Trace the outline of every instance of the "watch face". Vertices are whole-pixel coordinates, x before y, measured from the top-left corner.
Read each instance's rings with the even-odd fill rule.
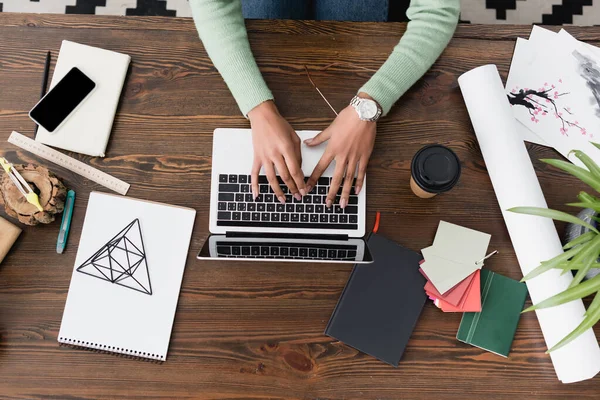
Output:
[[[369,99],[363,99],[359,106],[359,110],[360,116],[363,119],[370,119],[376,116],[378,109],[377,111],[377,106],[375,102]]]

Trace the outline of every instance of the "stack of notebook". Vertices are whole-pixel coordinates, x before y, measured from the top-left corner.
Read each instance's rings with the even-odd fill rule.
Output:
[[[420,273],[428,280],[424,286],[425,292],[438,308],[445,312],[464,312],[457,336],[458,340],[497,354],[507,357],[514,337],[527,292],[525,284],[511,279],[482,268],[491,236],[487,234],[442,221],[441,220],[433,245],[421,251],[425,259],[421,261]]]
[[[424,259],[418,254],[380,235],[371,234],[368,243],[374,258],[374,264],[355,266],[326,328],[325,334],[344,343],[394,366],[398,365],[423,308],[427,294],[442,311],[464,312],[457,336],[458,340],[500,355],[507,356],[511,346],[527,293],[526,285],[481,268],[491,236],[486,234],[442,221],[432,246],[423,250]]]
[[[446,312],[470,312],[481,311],[480,286],[480,272],[491,237],[490,235],[443,221],[441,221],[432,246],[422,250],[424,259],[421,263],[420,271],[427,280],[424,288],[426,293],[436,306]]]

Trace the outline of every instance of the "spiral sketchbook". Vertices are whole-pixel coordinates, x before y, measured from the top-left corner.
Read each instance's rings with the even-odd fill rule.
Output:
[[[58,341],[64,344],[162,361],[166,360],[169,342],[194,223],[196,211],[192,209],[129,198],[122,196],[93,192],[90,196],[59,334]]]

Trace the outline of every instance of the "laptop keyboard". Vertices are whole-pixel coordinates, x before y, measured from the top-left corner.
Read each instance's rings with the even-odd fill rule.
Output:
[[[319,260],[352,261],[356,261],[357,251],[357,247],[353,245],[331,244],[319,244],[309,243],[305,244],[295,243],[279,243],[275,242],[271,243],[259,242],[254,243],[250,242],[216,242],[217,257],[230,258],[250,258],[273,259],[296,259]]]
[[[278,176],[278,179],[286,198],[286,204],[281,204],[275,195],[267,180],[266,176],[259,176],[259,194],[255,201],[252,196],[251,179],[250,175],[220,174],[219,179],[217,226],[256,227],[290,228],[329,229],[358,229],[358,197],[354,192],[354,184],[349,199],[349,204],[343,210],[339,205],[341,187],[331,208],[325,206],[331,178],[327,177],[321,177],[314,188],[300,200],[295,199]]]

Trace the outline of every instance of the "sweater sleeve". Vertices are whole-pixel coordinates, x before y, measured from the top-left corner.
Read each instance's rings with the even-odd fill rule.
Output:
[[[250,47],[242,13],[241,0],[189,0],[195,24],[205,48],[213,63],[220,73],[236,101],[243,115],[247,115],[249,111],[259,104],[267,100],[273,99],[273,95],[267,86],[258,68]]]
[[[366,93],[376,100],[381,106],[385,116],[393,105],[415,82],[423,76],[443,51],[451,39],[458,22],[460,7],[459,0],[412,0],[406,14],[409,20],[406,31],[386,61],[380,68],[359,91]]]

